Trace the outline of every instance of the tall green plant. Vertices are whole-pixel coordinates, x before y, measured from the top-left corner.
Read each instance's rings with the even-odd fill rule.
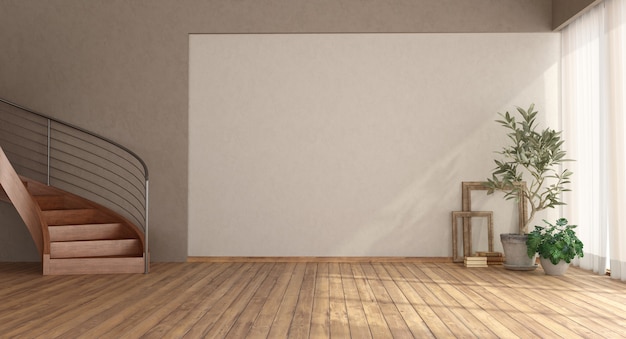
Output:
[[[565,187],[569,183],[572,172],[566,169],[561,170],[561,164],[569,160],[565,158],[566,152],[562,149],[563,141],[560,132],[547,128],[540,132],[536,131],[536,117],[538,112],[534,110],[534,103],[527,110],[517,107],[517,111],[521,117],[521,121],[517,121],[515,117],[508,112],[498,114],[504,119],[495,121],[508,131],[507,135],[510,143],[497,153],[503,156],[502,160],[495,159],[496,166],[485,184],[488,189],[488,194],[492,194],[496,190],[505,192],[505,199],[525,199],[530,207],[530,214],[524,227],[524,232],[527,232],[528,226],[538,211],[564,204],[561,200],[561,193],[570,190]],[[520,182],[525,182],[526,186],[521,185]]]

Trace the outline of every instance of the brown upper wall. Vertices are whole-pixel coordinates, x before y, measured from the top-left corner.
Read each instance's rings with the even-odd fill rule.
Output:
[[[194,33],[235,32],[278,32],[282,33],[305,32],[531,32],[551,30],[551,0],[409,0],[405,1],[369,0],[320,0],[316,1],[298,0],[278,0],[250,1],[228,1],[185,1],[183,6],[186,10],[184,17],[193,20],[192,29]]]
[[[602,1],[603,0],[552,0],[552,28],[555,30],[562,28],[569,21],[577,16],[582,11],[590,6]]]

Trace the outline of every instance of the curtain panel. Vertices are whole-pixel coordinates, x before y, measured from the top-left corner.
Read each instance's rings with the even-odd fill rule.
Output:
[[[576,161],[567,164],[574,173],[571,192],[564,197],[567,205],[563,207],[564,216],[579,225],[577,232],[585,246],[585,256],[574,263],[603,275],[608,267],[613,278],[626,281],[626,121],[625,112],[626,92],[626,0],[606,0],[567,26],[562,32],[562,104],[561,109],[563,130],[568,156]]]

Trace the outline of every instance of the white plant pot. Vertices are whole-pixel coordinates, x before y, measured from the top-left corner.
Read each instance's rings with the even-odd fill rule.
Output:
[[[540,261],[542,268],[543,268],[546,275],[559,276],[564,275],[566,271],[570,264],[565,262],[566,261],[562,260],[556,265],[552,264],[552,262],[548,259],[541,257],[540,256]]]

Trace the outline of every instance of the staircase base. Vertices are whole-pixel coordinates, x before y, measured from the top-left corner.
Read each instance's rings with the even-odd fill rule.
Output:
[[[44,255],[43,262],[43,275],[68,275],[91,274],[116,274],[145,273],[145,257],[127,257],[105,258],[78,258],[50,259],[49,255]]]

